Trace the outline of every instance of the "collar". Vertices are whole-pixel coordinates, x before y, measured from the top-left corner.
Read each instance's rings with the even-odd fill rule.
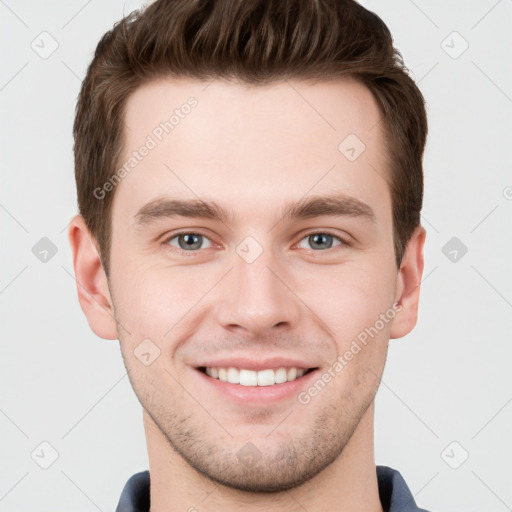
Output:
[[[379,496],[384,512],[429,512],[424,509],[418,508],[412,495],[405,481],[402,476],[398,471],[386,466],[376,466],[378,484]],[[116,512],[149,512],[150,506],[150,480],[149,471],[147,470],[135,474],[129,479],[123,488]]]

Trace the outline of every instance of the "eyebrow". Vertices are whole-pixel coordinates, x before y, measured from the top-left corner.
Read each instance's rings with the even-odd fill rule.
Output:
[[[339,194],[335,195],[318,195],[286,203],[281,210],[281,220],[288,221],[299,219],[307,219],[322,216],[336,216],[360,217],[375,223],[377,219],[372,208],[367,204],[353,197]],[[134,217],[136,225],[143,226],[163,218],[184,217],[209,219],[228,224],[233,222],[233,215],[220,205],[213,201],[197,199],[188,199],[158,198],[151,201],[139,209]]]

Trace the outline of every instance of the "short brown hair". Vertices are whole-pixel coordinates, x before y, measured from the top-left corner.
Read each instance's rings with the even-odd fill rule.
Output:
[[[111,211],[114,191],[99,200],[93,193],[115,173],[123,152],[123,117],[127,98],[141,85],[155,78],[177,76],[201,79],[224,78],[257,85],[290,78],[318,81],[350,76],[361,82],[372,92],[379,106],[388,150],[389,172],[393,213],[393,234],[396,264],[399,269],[405,248],[415,227],[419,225],[423,196],[423,179],[422,160],[427,132],[427,120],[423,96],[407,72],[400,54],[394,47],[389,29],[379,17],[352,0],[157,0],[142,10],[133,12],[114,25],[99,42],[83,83],[77,105],[73,130],[76,180],[79,210],[98,245],[103,266],[108,277],[111,234]]]

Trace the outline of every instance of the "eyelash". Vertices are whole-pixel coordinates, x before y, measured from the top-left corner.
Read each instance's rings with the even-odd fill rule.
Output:
[[[202,250],[195,250],[187,251],[170,245],[170,241],[182,235],[198,235],[208,239],[213,243],[208,236],[200,231],[184,231],[175,233],[163,240],[162,244],[168,247],[172,252],[176,252],[184,254],[191,257]],[[298,243],[314,234],[321,234],[331,236],[339,240],[341,244],[337,246],[322,250],[317,250],[311,249],[309,250],[315,253],[330,252],[337,248],[350,247],[351,243],[344,238],[329,231],[311,231],[303,236],[298,242]]]

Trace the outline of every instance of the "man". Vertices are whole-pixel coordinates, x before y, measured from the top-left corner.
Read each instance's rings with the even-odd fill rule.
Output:
[[[373,443],[374,400],[385,364],[389,338],[401,338],[414,328],[417,317],[425,234],[420,222],[423,188],[422,160],[427,128],[423,97],[404,69],[386,26],[379,18],[351,0],[227,0],[204,2],[160,0],[122,20],[101,39],[81,90],[74,124],[76,179],[80,211],[69,230],[80,303],[92,330],[103,339],[118,339],[131,384],[142,406],[150,468],[127,481],[117,511],[195,511],[287,510],[420,511],[399,471],[375,465]]]

